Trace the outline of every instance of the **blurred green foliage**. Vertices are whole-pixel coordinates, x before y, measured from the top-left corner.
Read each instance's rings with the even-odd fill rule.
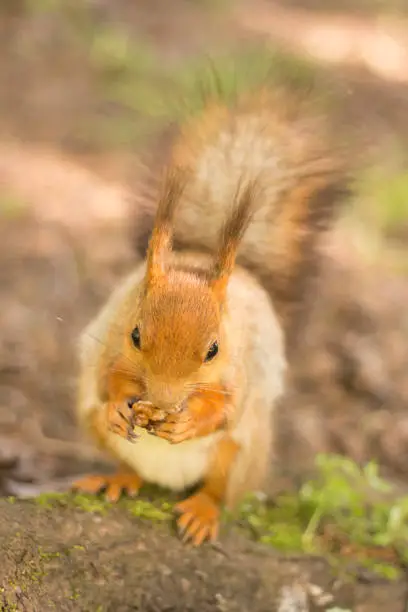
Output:
[[[81,61],[81,70],[87,70],[100,110],[87,118],[78,130],[81,134],[80,138],[90,146],[119,148],[130,147],[138,149],[144,145],[146,139],[159,134],[166,124],[181,119],[186,113],[199,111],[208,95],[214,94],[228,102],[239,93],[265,83],[284,83],[291,87],[309,90],[314,88],[318,71],[315,65],[303,59],[272,49],[261,43],[253,43],[226,49],[221,55],[216,54],[215,58],[190,56],[168,60],[163,49],[144,35],[129,28],[123,22],[101,15],[91,3],[60,0],[26,0],[25,5],[27,13],[38,19],[49,19],[47,27],[54,27],[56,41],[68,52],[75,53],[76,62]],[[224,0],[189,0],[205,12],[224,4]]]
[[[375,265],[379,263],[384,267],[394,272],[406,275],[408,271],[407,245],[408,237],[408,173],[405,169],[406,163],[405,155],[395,146],[394,151],[390,150],[387,158],[382,165],[376,164],[364,169],[356,176],[354,194],[350,206],[344,215],[345,229],[359,237],[360,251],[361,256]]]
[[[407,224],[408,231],[408,171],[404,170],[400,171],[395,169],[390,171],[383,167],[374,167],[366,170],[360,178],[359,185],[359,193],[364,201],[365,219],[366,222],[372,222],[382,232],[386,233],[391,232],[403,224]]]
[[[285,5],[312,10],[317,10],[327,12],[349,12],[364,15],[389,14],[406,14],[408,9],[407,0],[284,0]]]
[[[181,120],[188,114],[198,112],[209,97],[213,96],[231,103],[239,93],[249,91],[262,84],[282,84],[308,96],[314,95],[316,103],[335,105],[336,99],[319,66],[303,57],[294,56],[272,48],[262,43],[249,42],[229,48],[227,42],[223,53],[216,53],[213,58],[184,54],[169,59],[159,44],[119,19],[113,19],[111,11],[101,12],[95,3],[76,0],[20,0],[18,4],[32,19],[41,19],[53,33],[49,41],[39,44],[37,39],[22,40],[19,51],[35,57],[45,53],[45,70],[50,72],[51,42],[55,56],[72,53],[71,61],[76,62],[90,88],[91,110],[87,108],[75,118],[69,136],[74,145],[93,151],[132,150],[138,152],[155,143],[167,125]],[[408,172],[391,163],[392,169],[380,166],[364,170],[355,180],[356,193],[349,219],[354,229],[358,227],[368,256],[375,259],[392,242],[391,265],[406,273],[408,265],[402,246],[408,235]],[[400,6],[401,1],[361,0],[352,4],[354,8]],[[205,11],[229,2],[225,0],[188,0]],[[301,4],[306,7],[320,4],[317,0],[303,0]],[[340,2],[328,2],[327,8],[340,6]],[[13,205],[7,210],[17,210]]]
[[[327,554],[334,559],[337,539],[346,541],[359,551],[359,562],[388,578],[397,577],[402,569],[393,564],[382,562],[380,553],[377,558],[365,553],[386,547],[393,551],[403,567],[408,561],[408,496],[396,497],[387,496],[392,490],[391,485],[380,477],[377,464],[372,461],[362,468],[349,458],[333,455],[319,455],[316,460],[317,474],[316,478],[305,483],[297,495],[282,495],[272,503],[265,503],[252,498],[242,505],[239,516],[242,523],[260,541],[284,551],[298,551]],[[326,526],[331,527],[336,539],[322,537]]]
[[[0,191],[0,217],[8,218],[8,219],[21,217],[26,212],[27,208],[26,204],[20,199],[13,195],[6,192]]]

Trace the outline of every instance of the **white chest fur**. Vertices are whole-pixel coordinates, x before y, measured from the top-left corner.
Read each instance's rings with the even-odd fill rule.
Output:
[[[116,455],[136,471],[141,478],[147,482],[175,490],[181,490],[196,483],[204,477],[208,463],[211,450],[216,440],[221,434],[217,433],[206,437],[192,440],[173,445],[166,441],[149,434],[143,429],[135,428],[135,432],[140,436],[132,443],[114,434],[108,436],[109,445]]]

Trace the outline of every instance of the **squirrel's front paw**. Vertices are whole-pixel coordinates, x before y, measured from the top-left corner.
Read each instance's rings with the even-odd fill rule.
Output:
[[[130,441],[134,441],[139,437],[134,431],[135,426],[145,428],[149,431],[154,427],[154,423],[164,419],[164,414],[158,410],[149,402],[145,402],[137,398],[132,398],[124,402],[110,402],[106,404],[106,413],[109,430],[118,435]]]
[[[166,415],[164,411],[157,409],[151,402],[134,399],[128,401],[131,409],[131,423],[132,427],[138,426],[146,429],[150,432],[154,428],[156,423],[164,420]]]
[[[134,425],[133,420],[133,414],[132,409],[128,402],[108,402],[105,406],[108,430],[130,441],[134,441],[138,436],[133,430]]]
[[[175,444],[197,437],[199,434],[196,422],[190,413],[184,412],[180,414],[169,414],[164,421],[153,426],[151,431],[155,435],[168,441],[173,444]]]
[[[225,399],[224,395],[211,393],[201,393],[190,397],[187,404],[181,412],[177,413],[168,414],[163,422],[154,426],[153,433],[159,437],[167,440],[171,443],[176,444],[194,438],[206,436],[216,431],[225,427],[227,422],[227,412]]]

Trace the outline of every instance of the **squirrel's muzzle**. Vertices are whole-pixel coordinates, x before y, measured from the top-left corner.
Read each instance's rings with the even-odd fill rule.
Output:
[[[171,413],[180,411],[187,396],[185,385],[177,381],[173,382],[153,381],[148,381],[147,386],[147,393],[148,401],[150,402],[159,409]]]

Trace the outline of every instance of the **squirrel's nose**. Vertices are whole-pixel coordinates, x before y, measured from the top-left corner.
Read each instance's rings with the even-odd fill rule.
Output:
[[[184,385],[167,383],[155,381],[153,381],[147,385],[148,395],[149,401],[158,408],[167,411],[178,408],[184,399]]]

